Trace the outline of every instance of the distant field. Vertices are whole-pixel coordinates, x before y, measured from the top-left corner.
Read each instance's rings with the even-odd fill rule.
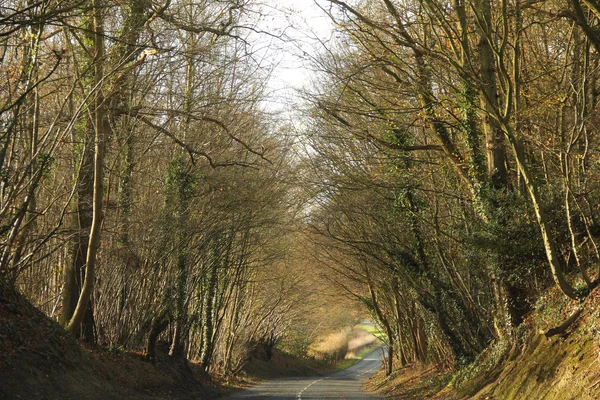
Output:
[[[349,328],[349,327],[324,337],[316,343],[311,346],[308,354],[316,360],[336,364],[343,368],[349,366],[380,345],[385,336],[377,327],[372,324],[366,323],[361,323]]]
[[[385,334],[377,325],[363,322],[356,325],[355,328],[361,329],[373,335],[379,339],[383,340],[387,339]]]

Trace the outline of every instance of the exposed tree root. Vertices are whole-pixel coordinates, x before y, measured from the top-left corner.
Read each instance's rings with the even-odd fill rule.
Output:
[[[566,331],[577,319],[580,315],[583,310],[583,306],[579,306],[565,321],[560,326],[553,328],[549,329],[545,334],[546,338],[549,338],[556,335],[561,335],[561,336],[565,335]]]

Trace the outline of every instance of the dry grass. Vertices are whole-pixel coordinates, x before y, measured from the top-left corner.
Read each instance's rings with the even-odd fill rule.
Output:
[[[353,328],[346,328],[326,336],[309,347],[308,355],[317,360],[332,363],[338,362],[347,359],[353,359],[357,358],[359,353],[366,348],[374,345],[379,340],[374,335],[357,326]]]
[[[365,349],[371,347],[380,341],[377,337],[361,328],[355,327],[352,332],[352,335],[348,343],[348,350],[345,358],[357,358],[360,353]]]
[[[308,355],[320,361],[332,362],[343,360],[348,351],[348,343],[352,331],[349,327],[328,335],[310,346],[308,350]]]
[[[452,376],[452,371],[441,371],[432,366],[416,365],[402,367],[399,366],[391,376],[385,376],[385,371],[381,370],[374,376],[369,381],[367,385],[370,390],[375,392],[383,398],[402,400],[446,400],[455,398],[445,389],[449,380]]]

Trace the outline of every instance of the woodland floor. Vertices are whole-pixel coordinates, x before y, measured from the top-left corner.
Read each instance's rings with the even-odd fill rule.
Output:
[[[56,323],[44,315],[21,296],[13,293],[8,295],[0,290],[0,399],[125,399],[214,399],[260,380],[286,376],[303,376],[318,375],[326,369],[275,350],[270,360],[266,360],[266,353],[260,350],[253,353],[246,369],[240,378],[229,380],[209,376],[195,363],[172,360],[165,347],[158,346],[156,359],[150,362],[140,354],[110,350],[77,342]]]
[[[227,390],[220,383],[214,381],[193,363],[174,362],[169,356],[159,354],[155,362],[148,362],[140,354],[112,351],[95,346],[87,346],[77,342],[59,326],[18,295],[7,296],[0,293],[0,399],[170,399],[215,398]]]

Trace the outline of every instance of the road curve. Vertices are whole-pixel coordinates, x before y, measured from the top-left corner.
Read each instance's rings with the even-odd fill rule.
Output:
[[[269,399],[286,400],[284,399],[305,400],[328,399],[368,399],[372,400],[379,398],[363,390],[363,383],[381,367],[381,349],[377,349],[351,367],[324,377],[308,377],[280,379],[266,382],[249,389],[238,392],[227,398],[228,400]]]

